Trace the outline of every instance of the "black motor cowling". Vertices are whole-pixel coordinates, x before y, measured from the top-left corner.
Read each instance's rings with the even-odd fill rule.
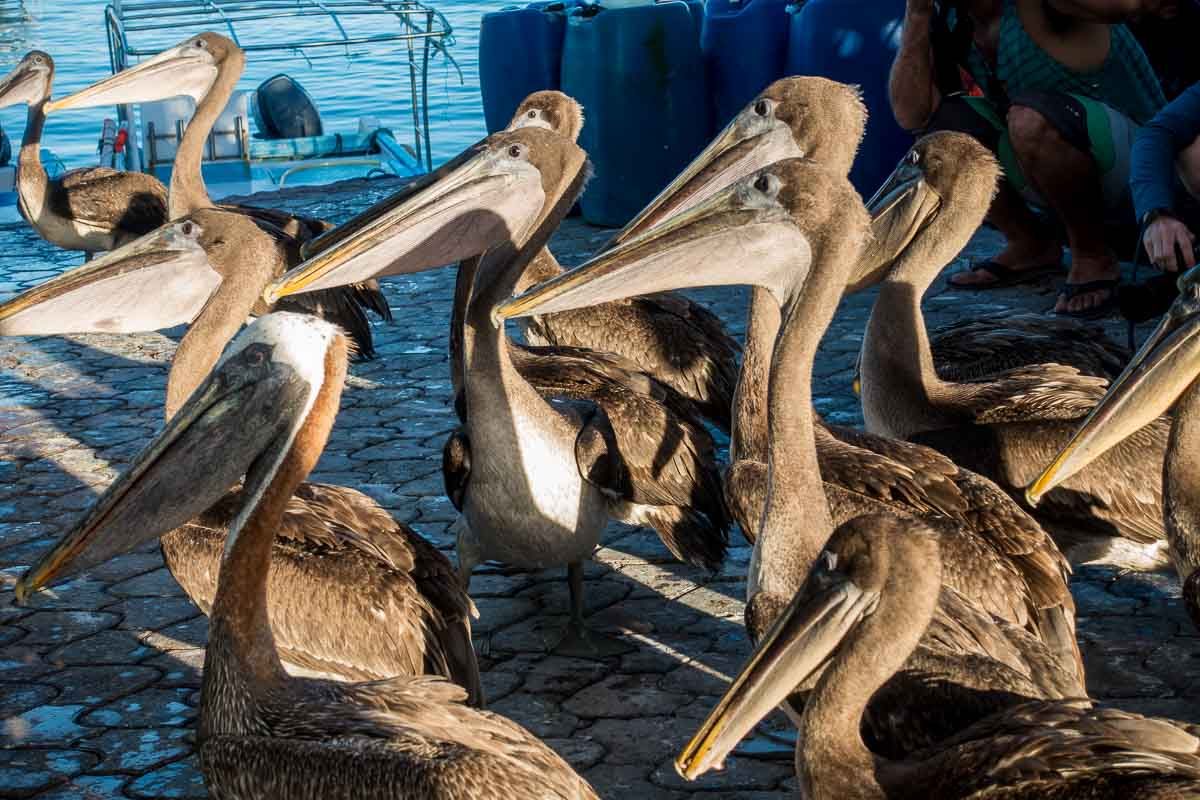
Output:
[[[258,131],[265,139],[285,139],[318,136],[323,135],[323,127],[315,102],[303,87],[291,77],[281,73],[266,80],[256,90],[255,114]]]

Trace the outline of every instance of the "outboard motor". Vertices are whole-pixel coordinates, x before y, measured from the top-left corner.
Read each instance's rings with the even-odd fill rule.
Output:
[[[299,82],[282,72],[266,80],[255,91],[254,113],[258,131],[265,139],[286,139],[319,136],[323,134],[323,127],[315,102]]]

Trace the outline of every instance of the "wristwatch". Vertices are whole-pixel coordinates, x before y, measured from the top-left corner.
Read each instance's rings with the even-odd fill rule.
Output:
[[[1174,217],[1170,208],[1163,207],[1159,207],[1150,210],[1142,217],[1142,227],[1145,228],[1162,216],[1167,216]]]

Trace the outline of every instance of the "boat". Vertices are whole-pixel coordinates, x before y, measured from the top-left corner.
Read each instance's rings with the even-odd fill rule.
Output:
[[[114,0],[104,11],[111,69],[114,74],[154,55],[188,35],[212,29],[232,38],[256,65],[290,62],[312,65],[321,60],[390,57],[408,77],[410,118],[402,123],[409,133],[398,134],[370,116],[362,116],[353,130],[327,131],[312,98],[296,78],[283,72],[273,76],[254,89],[235,91],[210,136],[202,168],[204,181],[214,199],[300,185],[315,185],[353,178],[420,175],[432,169],[427,88],[428,66],[437,55],[454,64],[447,49],[453,45],[452,27],[440,12],[415,0],[175,0]],[[106,125],[101,150],[101,165],[150,173],[168,184],[174,154],[195,105],[190,97],[179,97],[168,100],[119,106],[113,128]]]

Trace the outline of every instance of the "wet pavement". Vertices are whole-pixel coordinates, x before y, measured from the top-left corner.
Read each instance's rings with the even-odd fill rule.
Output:
[[[11,582],[70,525],[160,427],[166,374],[181,328],[160,333],[0,339],[0,753],[0,798],[203,798],[206,794],[191,751],[207,622],[164,569],[156,545],[116,559],[15,608]],[[565,621],[567,591],[560,572],[518,573],[492,566],[479,569],[471,587],[481,615],[474,629],[490,706],[544,738],[593,783],[603,797],[773,799],[792,795],[791,753],[763,735],[747,745],[720,772],[688,785],[675,775],[670,761],[749,652],[742,624],[744,575],[751,550],[736,532],[728,561],[716,576],[675,563],[652,532],[613,524],[587,573],[586,598],[594,622],[603,630],[624,633],[638,645],[635,652],[601,663],[545,655],[545,649]],[[454,425],[445,348],[454,273],[446,269],[384,282],[396,322],[375,327],[379,358],[353,366],[334,433],[312,479],[360,488],[449,553],[455,512],[441,492],[440,457],[444,436]],[[1073,583],[1091,694],[1121,708],[1200,722],[1200,640],[1182,608],[1174,575],[1119,574],[1113,567],[1078,568]],[[872,296],[849,298],[826,337],[814,376],[818,408],[833,422],[862,423],[849,378]],[[0,229],[0,299],[31,286],[80,261],[80,255],[56,251],[25,228]],[[969,315],[1046,310],[1053,305],[1053,284],[963,295],[937,289],[925,300],[931,327]],[[388,183],[288,194],[287,207],[338,221],[387,192]],[[562,227],[551,246],[564,263],[577,263],[609,235],[572,219]],[[746,296],[743,289],[695,292],[741,335]],[[968,249],[977,255],[994,253],[998,239],[984,230]]]

